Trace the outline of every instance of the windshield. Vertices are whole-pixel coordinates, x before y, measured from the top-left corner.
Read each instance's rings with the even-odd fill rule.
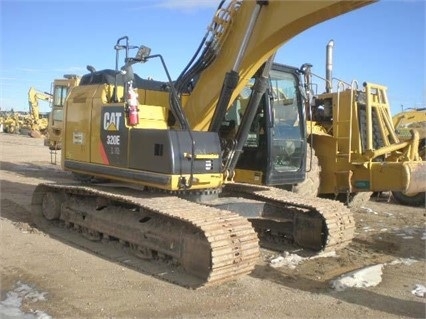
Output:
[[[64,106],[65,100],[67,96],[68,92],[68,86],[61,86],[57,85],[54,89],[53,104],[53,106],[62,107]]]
[[[302,139],[302,132],[299,123],[299,108],[298,81],[294,74],[272,70],[270,73],[270,77],[272,92],[272,117],[274,122],[272,134],[272,164],[274,169],[279,172],[290,171],[297,171],[301,167],[304,141]]]
[[[270,74],[270,85],[269,90],[261,100],[248,133],[247,139],[237,165],[238,168],[267,172],[271,178],[277,174],[299,172],[304,162],[305,146],[304,135],[301,118],[303,118],[303,114],[299,114],[301,110],[301,97],[298,90],[299,84],[297,74],[293,72],[272,70]],[[228,131],[239,125],[251,95],[251,90],[254,84],[254,79],[251,79],[231,109],[227,112],[226,120]],[[281,181],[281,176],[276,179]]]

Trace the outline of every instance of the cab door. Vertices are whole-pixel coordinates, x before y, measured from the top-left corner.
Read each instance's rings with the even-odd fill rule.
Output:
[[[299,88],[299,77],[296,69],[274,64],[270,74],[270,87],[263,97],[259,106],[242,153],[237,164],[237,175],[244,176],[259,180],[262,185],[288,185],[298,183],[304,180],[306,165],[306,138],[305,117],[303,103]],[[248,179],[243,181],[250,182]]]

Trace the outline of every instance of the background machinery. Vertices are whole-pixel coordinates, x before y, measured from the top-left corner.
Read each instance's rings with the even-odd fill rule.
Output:
[[[22,128],[25,129],[25,128],[29,130],[29,135],[35,138],[39,138],[45,135],[48,123],[47,118],[41,116],[38,103],[40,100],[45,101],[51,102],[52,97],[50,93],[40,91],[32,87],[28,90],[29,113],[26,118]]]
[[[18,112],[14,112],[13,110],[9,111],[3,111],[2,114],[2,132],[12,134],[18,134],[21,126],[23,122],[22,117]]]
[[[61,145],[63,124],[63,110],[66,99],[70,90],[79,84],[80,78],[79,76],[72,74],[66,74],[60,79],[55,79],[53,82],[53,86],[51,104],[51,111],[49,115],[47,127],[47,133],[45,139],[45,146],[48,146],[50,150],[55,151],[61,149]]]
[[[235,180],[248,183],[277,184],[268,171],[269,167],[274,167],[273,171],[282,170],[285,166],[288,184],[280,186],[303,195],[313,195],[340,200],[352,208],[358,208],[370,199],[372,192],[393,191],[395,197],[406,198],[413,204],[424,199],[423,193],[416,195],[418,191],[426,191],[426,168],[421,158],[424,154],[424,131],[418,130],[410,132],[406,129],[405,138],[398,137],[393,124],[385,86],[365,82],[360,89],[356,80],[349,84],[332,78],[332,41],[327,46],[327,74],[325,79],[318,76],[315,77],[324,81],[326,92],[319,94],[313,89],[321,86],[312,82],[311,64],[304,64],[300,69],[274,63],[269,74],[270,86],[259,104],[257,114],[251,127],[247,143],[237,152],[241,152],[240,158],[236,165]],[[241,120],[238,115],[245,107],[249,93],[254,85],[251,80],[224,119],[234,127],[239,127]],[[421,118],[417,116],[417,123],[413,123],[414,118],[412,113],[410,128],[421,126]],[[306,156],[307,165],[306,176],[305,171],[300,169]],[[337,91],[332,91],[333,83],[337,83]],[[398,116],[402,128],[402,116]],[[300,181],[300,175],[305,176],[304,180]],[[306,141],[309,146],[304,152]]]
[[[258,240],[264,246],[281,249],[283,242],[292,242],[304,248],[320,251],[336,250],[345,247],[353,237],[355,227],[351,211],[337,201],[305,197],[271,186],[287,184],[288,172],[294,172],[294,167],[286,168],[284,161],[277,161],[275,166],[269,166],[262,183],[234,183],[235,166],[238,161],[239,150],[250,138],[250,128],[257,114],[259,101],[266,91],[274,53],[286,41],[315,24],[366,5],[372,1],[305,1],[302,6],[299,1],[231,1],[227,7],[221,2],[208,32],[194,57],[175,82],[171,80],[161,54],[151,55],[149,49],[141,46],[135,58],[129,57],[129,51],[136,47],[129,45],[127,36],[116,42],[116,70],[91,70],[69,94],[65,106],[62,152],[62,165],[82,181],[91,182],[107,179],[121,183],[84,186],[73,184],[39,184],[33,195],[33,215],[35,222],[42,226],[58,219],[94,240],[103,238],[118,239],[140,255],[163,261],[168,265],[179,265],[192,279],[191,287],[232,280],[251,271],[259,257]],[[223,132],[223,121],[229,108],[257,71],[259,75],[248,98],[242,122],[233,142],[220,138]],[[133,64],[159,59],[169,79],[167,83],[142,79],[133,72]],[[278,140],[267,158],[285,157],[284,141]],[[304,180],[304,172],[291,175],[293,183]],[[118,69],[120,51],[125,51],[125,65]],[[295,77],[288,80],[295,84],[299,81]],[[297,86],[297,99],[302,96]],[[301,151],[306,152],[305,140]]]
[[[17,134],[30,135],[31,137],[31,132],[34,126],[34,120],[33,115],[27,112],[19,111],[14,111],[13,109],[9,111],[1,111],[1,122],[2,132],[12,134]],[[46,119],[41,114],[39,118],[41,123],[46,122]],[[39,136],[40,132],[35,132],[34,137]]]
[[[331,40],[327,46],[327,55],[325,86],[326,92],[322,94],[314,94],[310,66],[304,66],[303,70],[309,103],[307,107],[309,120],[307,124],[307,128],[321,168],[319,194],[325,196],[336,197],[355,207],[359,207],[369,199],[372,192],[389,191],[411,194],[426,190],[426,168],[418,152],[420,141],[420,137],[417,131],[412,131],[403,142],[395,132],[386,87],[378,84],[365,82],[361,85],[354,80],[350,84],[332,77],[332,53],[333,43]],[[335,91],[332,90],[335,83]]]

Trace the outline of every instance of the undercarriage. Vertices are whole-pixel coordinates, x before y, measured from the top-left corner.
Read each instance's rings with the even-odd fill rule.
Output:
[[[234,280],[251,272],[258,261],[260,253],[259,246],[280,251],[290,243],[312,251],[329,251],[343,248],[353,239],[355,226],[352,215],[348,209],[338,202],[316,198],[308,199],[280,189],[240,184],[226,185],[219,196],[207,196],[203,202],[194,202],[172,194],[160,194],[144,189],[131,189],[124,187],[97,185],[84,186],[77,184],[39,184],[35,190],[32,201],[32,211],[34,222],[41,228],[47,230],[58,227],[76,231],[92,241],[117,241],[130,249],[136,257],[161,263],[169,271],[181,271],[186,279],[175,283],[190,288],[212,285]]]

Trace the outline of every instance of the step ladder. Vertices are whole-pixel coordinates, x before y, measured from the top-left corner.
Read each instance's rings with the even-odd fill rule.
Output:
[[[341,92],[344,88],[344,83],[339,81],[337,92],[336,111],[334,121],[334,135],[336,143],[336,154],[338,159],[345,160],[346,163],[351,163],[352,157],[352,147],[353,113],[355,108],[352,106],[354,102],[354,93],[358,88],[358,83],[354,80],[351,84],[350,111],[346,114],[341,113],[340,104],[341,106],[340,97]],[[345,174],[350,172],[341,172]]]

